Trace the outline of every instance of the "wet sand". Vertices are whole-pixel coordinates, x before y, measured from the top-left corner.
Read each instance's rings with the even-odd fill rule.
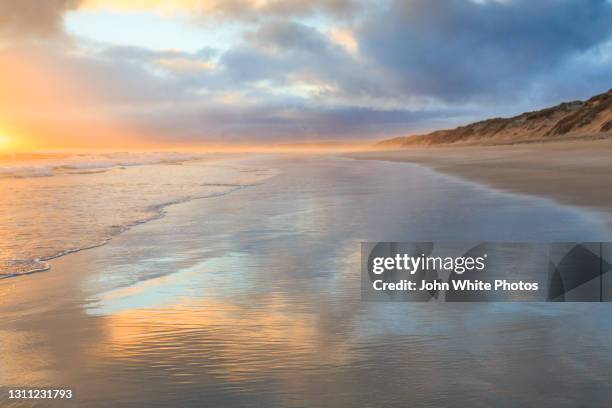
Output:
[[[274,177],[232,193],[169,206],[165,216],[125,231],[103,246],[51,260],[51,271],[0,281],[0,406],[158,407],[238,406],[242,407],[471,406],[478,400],[486,407],[512,394],[512,405],[573,406],[586,389],[594,406],[608,402],[612,351],[608,335],[612,322],[608,308],[586,303],[571,306],[546,304],[428,305],[360,301],[360,241],[461,240],[571,241],[609,240],[612,233],[586,211],[559,206],[546,200],[504,194],[409,164],[352,161],[342,157],[251,158],[246,167],[279,170]],[[8,401],[8,388],[72,388],[74,401]]]
[[[349,154],[353,158],[365,160],[378,160],[407,162],[425,165],[442,172],[455,175],[499,189],[511,192],[541,196],[554,199],[564,204],[575,205],[607,212],[612,211],[612,138],[602,140],[572,141],[491,146],[449,147],[417,148],[393,151],[377,151]]]

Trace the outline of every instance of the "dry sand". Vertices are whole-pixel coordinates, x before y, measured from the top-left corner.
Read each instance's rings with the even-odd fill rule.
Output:
[[[456,175],[505,191],[541,196],[554,199],[561,203],[591,208],[609,213],[612,211],[612,139],[580,140],[557,142],[521,144],[500,146],[442,147],[416,148],[394,151],[380,151],[350,154],[350,157],[359,159],[409,162],[428,166],[439,171]]]

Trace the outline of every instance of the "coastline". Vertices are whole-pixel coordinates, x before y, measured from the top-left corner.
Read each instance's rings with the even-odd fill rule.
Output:
[[[549,198],[563,204],[581,207],[600,212],[608,213],[612,212],[612,188],[609,184],[612,173],[612,138],[599,140],[579,140],[508,145],[482,146],[453,146],[412,148],[403,150],[375,151],[348,154],[345,156],[359,160],[375,160],[413,163],[426,166],[440,172],[453,175],[503,191]]]
[[[406,366],[393,361],[411,361],[421,355],[426,362],[442,360],[434,375],[455,380],[455,367],[470,363],[470,356],[486,351],[482,343],[507,350],[484,371],[475,370],[467,383],[479,384],[502,367],[510,382],[508,388],[520,387],[526,371],[533,374],[530,383],[540,377],[533,355],[564,354],[574,332],[587,333],[581,361],[555,366],[549,383],[576,381],[576,388],[592,380],[579,375],[585,364],[604,373],[607,349],[601,349],[598,336],[605,311],[585,303],[572,311],[552,304],[516,305],[500,308],[482,308],[462,303],[450,309],[426,307],[408,314],[402,308],[381,308],[360,298],[359,241],[382,239],[517,240],[609,239],[610,231],[576,211],[529,198],[496,193],[449,177],[441,177],[425,167],[378,162],[358,162],[333,156],[287,156],[263,160],[245,159],[250,167],[279,169],[279,173],[263,182],[230,194],[168,206],[167,215],[124,232],[105,245],[52,260],[52,271],[0,281],[0,330],[5,359],[0,390],[61,385],[73,389],[80,407],[103,407],[111,394],[128,406],[149,406],[163,400],[170,406],[230,406],[232,402],[251,397],[267,407],[271,393],[284,407],[297,399],[315,404],[338,396],[336,388],[328,389],[329,378],[343,378],[349,365],[358,379],[393,369],[401,374]],[[355,407],[364,384],[349,380],[335,405]],[[415,365],[419,373],[406,369],[418,389],[427,389],[431,367]],[[430,345],[432,340],[443,350],[454,348],[457,337],[474,347],[467,352],[442,354]],[[303,379],[313,382],[313,388],[295,390],[294,383]],[[543,342],[536,336],[543,331],[554,334],[555,342]],[[506,355],[524,356],[513,365],[504,365]],[[602,380],[594,391],[605,398],[606,383]],[[403,351],[391,360],[387,359],[389,349]],[[388,379],[376,376],[376,387],[383,386]],[[473,322],[479,322],[487,330],[473,330]],[[520,333],[518,339],[498,333]],[[407,405],[423,405],[424,401],[416,399]],[[397,171],[398,167],[412,167],[412,171]],[[449,393],[448,404],[458,401]],[[457,403],[469,406],[471,398]],[[0,391],[0,405],[7,400]],[[304,366],[310,374],[304,379]]]
[[[253,181],[239,182],[232,178],[225,180],[221,174],[207,182],[205,169],[202,168],[202,177],[192,180],[189,191],[184,188],[188,185],[183,185],[183,190],[174,192],[169,196],[155,193],[151,194],[148,201],[136,202],[129,208],[133,213],[133,217],[108,222],[107,228],[94,237],[98,239],[80,240],[80,236],[44,251],[31,252],[21,260],[14,260],[19,268],[10,269],[11,260],[0,259],[0,281],[48,271],[52,268],[50,261],[70,254],[103,246],[119,235],[132,228],[165,217],[168,207],[188,201],[211,198],[231,193],[259,182],[262,177],[258,177]],[[52,182],[57,177],[70,177],[74,185],[88,181],[109,185],[113,183],[129,182],[129,177],[120,179],[118,175],[126,175],[130,172],[141,172],[147,169],[162,172],[167,168],[180,170],[189,167],[196,170],[201,166],[207,166],[214,162],[222,164],[212,164],[213,167],[225,166],[231,168],[233,162],[242,157],[238,155],[210,155],[173,161],[159,157],[163,153],[155,153],[153,157],[139,156],[140,163],[123,164],[120,160],[113,158],[116,162],[107,163],[108,156],[84,156],[93,159],[77,162],[81,157],[65,156],[76,162],[71,164],[39,163],[35,170],[50,171],[44,177],[34,175],[1,177],[5,190],[11,188],[26,190],[22,185],[32,179]],[[19,167],[14,168],[6,167],[2,170],[14,170],[19,173]],[[116,183],[115,187],[119,190],[124,187]],[[235,172],[236,178],[241,172]]]

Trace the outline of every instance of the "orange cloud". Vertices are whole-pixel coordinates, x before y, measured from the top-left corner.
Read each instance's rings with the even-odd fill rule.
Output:
[[[332,41],[343,47],[352,54],[357,54],[358,50],[358,43],[356,39],[351,31],[347,29],[333,28],[335,29],[330,30],[329,35]]]
[[[212,62],[207,61],[190,59],[186,58],[163,58],[158,61],[158,64],[163,67],[173,71],[186,72],[209,71],[216,68],[216,64]]]
[[[88,9],[106,9],[130,11],[139,11],[144,10],[155,11],[165,14],[170,14],[180,12],[189,12],[198,11],[203,16],[210,15],[245,18],[252,18],[262,15],[287,16],[301,16],[308,15],[318,12],[323,12],[338,15],[349,15],[355,7],[354,0],[338,0],[334,1],[324,0],[129,0],[83,0],[81,7]]]
[[[80,0],[48,0],[44,1],[36,0],[21,0],[17,1],[0,1],[0,35],[20,37],[46,37],[55,35],[62,32],[62,18],[64,13],[78,7]]]
[[[217,2],[213,0],[173,0],[171,1],[165,0],[85,0],[81,3],[81,8],[103,8],[119,10],[149,10],[154,9],[171,11],[184,10],[188,10],[207,7]]]

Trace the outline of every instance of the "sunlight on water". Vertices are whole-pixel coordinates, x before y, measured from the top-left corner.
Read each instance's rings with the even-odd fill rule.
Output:
[[[0,167],[0,242],[0,277],[48,269],[47,261],[60,255],[103,244],[112,237],[131,227],[160,216],[168,205],[199,198],[226,194],[265,179],[268,174],[230,164],[219,164],[212,160],[193,161],[194,155],[166,154],[118,154],[114,155],[54,157],[27,162],[19,161]]]

